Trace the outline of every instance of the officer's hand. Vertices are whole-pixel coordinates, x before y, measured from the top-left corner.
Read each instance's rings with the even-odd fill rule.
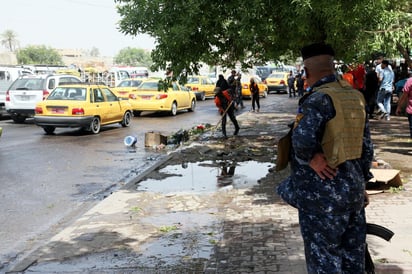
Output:
[[[336,176],[337,172],[337,170],[329,166],[323,153],[316,153],[313,158],[310,160],[309,165],[318,175],[323,180],[327,178],[332,179]]]

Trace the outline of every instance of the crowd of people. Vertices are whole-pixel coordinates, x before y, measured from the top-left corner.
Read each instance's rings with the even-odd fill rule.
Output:
[[[391,114],[402,115],[406,112],[409,122],[410,137],[412,138],[412,96],[411,91],[412,87],[407,82],[411,83],[412,74],[407,65],[402,63],[399,67],[392,64],[382,56],[378,56],[374,63],[366,65],[361,64],[356,67],[346,66],[342,75],[342,78],[349,82],[353,88],[357,89],[363,94],[368,107],[367,110],[369,118],[385,119],[387,121],[391,121]],[[394,104],[396,107],[395,111],[391,110]]]
[[[305,68],[297,75],[289,74],[289,97],[299,97],[296,119],[289,133],[290,145],[283,156],[290,164],[290,174],[277,188],[277,192],[283,200],[298,210],[299,216],[299,223],[304,244],[306,264],[308,273],[363,273],[371,266],[364,263],[367,255],[365,208],[369,202],[366,191],[366,183],[374,176],[370,171],[374,153],[369,127],[369,118],[375,115],[380,119],[390,120],[392,95],[395,91],[400,98],[395,113],[399,116],[405,108],[409,120],[411,139],[412,137],[412,76],[404,71],[396,72],[386,59],[378,58],[372,66],[359,65],[353,68],[349,67],[341,75],[337,73],[334,58],[334,51],[331,46],[323,43],[315,43],[302,48],[301,52]],[[226,114],[230,117],[235,127],[234,135],[238,134],[240,128],[234,113],[238,106],[243,107],[243,103],[238,99],[242,92],[238,88],[236,71],[233,71],[227,82],[221,74],[216,85],[215,101],[224,120],[222,127],[223,134],[226,138]],[[252,77],[249,84],[252,97],[252,111],[259,111],[260,107],[258,96],[259,88]]]
[[[346,80],[351,86],[362,93],[366,102],[368,117],[373,118],[384,119],[390,122],[391,114],[402,115],[404,112],[408,118],[410,134],[412,139],[412,80],[408,81],[412,75],[405,63],[398,67],[393,67],[388,60],[385,60],[383,56],[378,56],[376,60],[370,64],[361,64],[354,66],[344,65],[339,68],[339,74],[336,70],[336,64],[334,64],[336,77]],[[236,118],[234,112],[240,108],[245,108],[242,93],[241,73],[233,69],[227,80],[221,73],[215,86],[222,91],[228,90],[233,104],[227,111],[223,111],[222,115],[232,115],[231,119],[233,122]],[[307,76],[303,68],[300,72],[295,75],[290,71],[287,79],[288,89],[289,98],[302,98],[310,88],[307,83]],[[249,84],[252,102],[250,112],[260,112],[259,92],[259,88],[254,78],[252,77]],[[398,102],[396,110],[392,111],[392,104]]]

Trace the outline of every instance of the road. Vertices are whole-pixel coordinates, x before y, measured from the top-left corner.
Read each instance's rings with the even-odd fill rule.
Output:
[[[215,124],[220,118],[212,100],[198,101],[195,112],[182,112],[175,116],[147,113],[142,113],[142,117],[134,117],[131,126],[127,129],[117,125],[103,127],[101,133],[97,135],[81,133],[75,129],[56,129],[56,135],[46,135],[42,129],[34,124],[32,119],[28,119],[25,124],[16,124],[9,120],[1,120],[0,125],[3,129],[3,135],[0,140],[0,185],[1,191],[0,210],[0,269],[25,253],[37,247],[39,243],[48,239],[77,216],[129,181],[141,172],[151,166],[163,153],[144,148],[144,136],[146,132],[159,131],[168,135],[182,129],[189,129],[200,123],[208,123]],[[129,135],[137,136],[138,140],[135,151],[126,147],[123,142],[124,138]]]

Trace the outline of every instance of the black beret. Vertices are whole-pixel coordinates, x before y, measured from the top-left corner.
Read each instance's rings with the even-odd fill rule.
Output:
[[[306,46],[301,49],[301,52],[303,60],[307,59],[308,58],[320,55],[329,55],[334,56],[335,53],[334,52],[333,48],[329,45],[322,42],[320,43],[316,43]]]

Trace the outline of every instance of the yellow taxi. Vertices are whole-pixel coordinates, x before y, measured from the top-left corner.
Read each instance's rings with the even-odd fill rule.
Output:
[[[141,112],[145,111],[158,112],[167,112],[174,116],[181,110],[187,110],[191,112],[195,110],[196,104],[196,97],[194,92],[180,85],[175,81],[171,82],[169,87],[165,90],[162,87],[162,81],[155,79],[149,79],[143,81],[136,91],[129,94],[129,100],[132,105],[134,116],[140,116]]]
[[[118,123],[125,127],[129,126],[133,117],[131,105],[129,101],[119,97],[105,85],[87,84],[82,83],[80,84],[73,84],[61,85],[55,88],[44,101],[37,103],[35,110],[34,123],[43,128],[46,134],[53,134],[57,127],[75,128],[78,127],[83,130],[90,131],[95,134],[100,132],[101,126],[111,124]]]
[[[188,76],[187,78],[187,82],[185,86],[195,92],[197,99],[202,101],[206,99],[207,98],[213,98],[215,94],[214,95],[215,83],[207,76]]]
[[[142,83],[143,79],[139,78],[128,78],[130,79],[125,79],[121,81],[120,82],[116,87],[110,89],[113,91],[118,94],[118,96],[122,97],[123,98],[129,98],[130,91],[131,92],[137,91],[136,90],[136,88]]]
[[[258,77],[253,77],[255,81],[256,84],[257,82],[259,89],[259,96],[265,98],[267,97],[268,89],[267,85],[262,82]],[[242,96],[247,98],[251,98],[250,85],[250,77],[246,79],[244,79],[248,81],[246,82],[242,81]],[[243,81],[243,78],[242,79]]]
[[[288,88],[287,81],[289,73],[287,72],[273,72],[265,79],[264,83],[267,85],[269,94],[271,91],[275,91],[277,93],[286,93],[288,92]]]

